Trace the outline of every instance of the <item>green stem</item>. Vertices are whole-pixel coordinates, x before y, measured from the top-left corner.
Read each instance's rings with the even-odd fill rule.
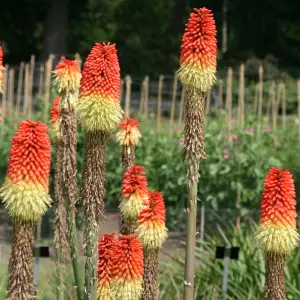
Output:
[[[86,222],[86,231],[85,236],[86,238],[85,243],[86,241],[85,255],[86,259],[85,266],[85,290],[84,299],[86,300],[90,300],[93,293],[95,281],[95,263],[96,244],[94,223],[92,219],[87,217]]]
[[[189,195],[187,211],[187,222],[186,245],[185,270],[184,293],[184,300],[193,300],[194,288],[194,280],[195,258],[195,247],[196,239],[197,205],[197,184],[198,182],[196,178],[198,178],[197,174],[198,174],[199,167],[189,161],[189,169],[188,173],[189,187],[188,195]]]
[[[57,300],[63,300],[64,298],[64,292],[63,275],[63,266],[62,251],[62,247],[60,246],[57,252],[57,285],[58,283],[57,290]]]
[[[67,210],[67,214],[68,214],[67,218],[69,235],[69,242],[70,246],[71,258],[74,276],[75,282],[75,286],[78,300],[80,300],[84,299],[83,296],[82,282],[81,280],[79,262],[76,234],[76,229],[75,212]],[[68,207],[70,207],[69,204]]]

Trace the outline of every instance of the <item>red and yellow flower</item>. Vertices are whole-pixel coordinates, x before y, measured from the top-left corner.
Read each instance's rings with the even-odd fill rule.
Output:
[[[143,255],[142,247],[141,242],[137,239],[137,235],[127,236],[120,234],[120,240],[115,248],[114,263],[112,286],[113,299],[118,300],[139,300],[141,296],[142,292],[142,282],[144,270]]]
[[[122,117],[123,112],[120,105],[120,101],[119,97],[120,93],[120,69],[115,44],[105,43],[100,44],[96,43],[88,56],[83,69],[81,82],[79,99],[76,105],[76,110],[78,118],[82,126],[85,131],[98,131],[111,132],[117,127]]]
[[[273,252],[277,253],[288,254],[297,246],[298,240],[298,234],[296,230],[296,206],[294,181],[291,174],[288,169],[284,171],[280,168],[274,168],[274,167],[269,170],[264,183],[264,189],[261,202],[260,224],[256,234],[257,241],[261,249],[265,252]]]
[[[145,201],[145,208],[140,212],[137,223],[137,227],[136,231],[143,245],[144,249],[149,249],[147,248],[156,249],[161,248],[162,244],[167,238],[167,229],[165,225],[166,218],[165,215],[166,215],[164,201],[161,193],[156,191],[148,191],[148,201]]]
[[[124,120],[121,121],[119,126],[120,130],[117,134],[117,139],[119,142],[121,146],[127,146],[134,145],[138,144],[141,138],[141,134],[138,127],[140,126],[139,121],[134,119],[136,115],[133,115],[132,118],[128,117]]]
[[[99,239],[98,246],[98,258],[97,275],[98,279],[97,290],[97,300],[112,300],[111,289],[111,283],[113,271],[114,264],[113,263],[114,252],[118,242],[113,233],[111,234],[106,234],[102,235]]]
[[[47,133],[47,126],[39,122],[33,122],[28,120],[20,123],[18,130],[13,138],[9,159],[7,175],[5,182],[0,190],[0,194],[9,214],[13,218],[22,219],[28,221],[35,221],[42,216],[50,205],[51,201],[48,191],[51,154],[51,148],[49,139]]]
[[[207,92],[216,81],[216,65],[217,49],[216,30],[215,21],[210,9],[202,8],[198,9],[194,8],[194,12],[190,14],[190,17],[185,27],[185,31],[182,39],[180,63],[180,68],[178,72],[179,78],[183,84],[189,86],[200,89],[203,92]]]
[[[60,102],[60,98],[58,95],[53,101],[52,109],[51,110],[50,115],[51,129],[51,133],[52,137],[56,140],[59,140],[60,138],[60,131],[59,127],[60,113],[59,106]]]
[[[128,220],[133,220],[137,218],[141,210],[143,209],[145,200],[148,200],[148,186],[146,178],[146,174],[143,170],[144,166],[138,166],[132,165],[124,175],[122,187],[122,197],[120,205],[120,210],[123,217]]]

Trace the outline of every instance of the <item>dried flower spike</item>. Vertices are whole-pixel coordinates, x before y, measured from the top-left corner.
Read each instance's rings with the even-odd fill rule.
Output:
[[[52,136],[55,141],[58,141],[60,138],[59,122],[60,116],[60,112],[59,108],[60,98],[58,95],[53,101],[53,105],[50,114],[50,120],[51,124],[50,131]]]
[[[115,250],[114,263],[114,267],[112,285],[112,290],[113,296],[115,300],[139,300],[141,296],[142,292],[142,280],[144,269],[143,258],[143,254],[141,242],[137,239],[137,235],[129,236],[125,236],[120,234],[120,239]]]
[[[136,145],[138,144],[141,138],[141,135],[138,127],[140,126],[139,121],[134,119],[136,115],[133,115],[132,118],[128,117],[124,120],[121,121],[119,126],[120,130],[117,134],[117,139],[119,142],[121,146],[125,146]]]
[[[297,245],[299,239],[296,227],[296,206],[294,181],[291,174],[288,169],[284,171],[280,168],[278,169],[273,167],[270,170],[264,182],[264,190],[261,202],[261,209],[260,224],[256,234],[257,241],[261,249],[265,252],[272,252],[286,254],[291,253]]]
[[[148,191],[148,201],[145,201],[145,208],[140,212],[137,223],[138,223],[136,232],[138,234],[144,248],[145,249],[149,248],[154,249],[161,248],[162,244],[167,238],[167,229],[165,225],[165,207],[162,195],[160,192]]]
[[[216,30],[215,21],[210,9],[202,8],[198,9],[194,7],[194,12],[190,14],[190,18],[186,26],[182,41],[180,63],[181,65],[178,74],[179,78],[184,85],[199,89],[204,93],[208,91],[216,81],[216,63],[217,49]]]
[[[50,196],[48,194],[48,184],[50,170],[51,148],[49,139],[47,133],[47,126],[39,122],[33,122],[28,120],[20,123],[19,128],[12,141],[12,145],[10,153],[7,175],[5,182],[1,189],[0,194],[7,209],[11,217],[31,221],[36,221],[45,213],[51,202]]]
[[[144,206],[144,201],[148,199],[148,192],[147,187],[146,174],[143,170],[143,166],[138,166],[132,165],[125,174],[123,179],[122,190],[122,199],[120,205],[121,214],[123,215],[124,219],[130,219],[128,220],[136,219]]]
[[[100,44],[96,43],[89,54],[85,63],[82,75],[79,100],[76,106],[76,110],[79,121],[85,131],[98,131],[111,132],[117,127],[122,117],[123,112],[120,106],[119,93],[120,95],[120,69],[115,44],[105,43]]]
[[[98,243],[98,262],[97,275],[98,279],[97,290],[97,300],[112,300],[111,289],[111,284],[113,268],[114,267],[113,262],[114,252],[118,242],[113,233],[111,234],[105,234],[100,237]]]

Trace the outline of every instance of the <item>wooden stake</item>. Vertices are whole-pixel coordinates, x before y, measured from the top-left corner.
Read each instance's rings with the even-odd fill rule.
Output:
[[[175,109],[176,101],[177,92],[178,80],[178,76],[176,72],[175,71],[174,78],[172,94],[171,110],[170,117],[170,123],[169,134],[170,136],[173,132],[174,122]]]
[[[210,111],[211,99],[211,89],[210,89],[207,94],[206,101],[205,110],[205,114],[208,115],[209,115]]]
[[[148,104],[149,98],[149,76],[146,76],[145,79],[144,96],[144,112],[146,117],[148,117],[148,112],[149,102]]]
[[[282,84],[282,128],[285,129],[286,129],[286,91],[285,84]]]
[[[280,84],[279,83],[277,90],[277,96],[275,100],[275,96],[272,102],[272,129],[274,133],[276,132],[277,128],[277,127],[278,109],[280,101],[282,85]]]
[[[51,85],[51,80],[52,68],[54,57],[54,55],[50,54],[45,66],[45,74],[46,72],[45,79],[45,103],[44,118],[44,122],[47,123],[48,117],[49,105],[50,101]]]
[[[44,64],[41,64],[40,66],[39,81],[39,85],[38,94],[41,99],[43,96],[44,79],[44,75],[45,69]]]
[[[132,80],[130,75],[127,75],[125,78],[126,91],[125,104],[125,117],[129,117],[130,111],[131,89]]]
[[[258,96],[259,92],[259,84],[256,84],[255,87],[254,103],[254,113],[256,116],[257,112]]]
[[[160,131],[161,125],[161,115],[162,97],[162,89],[164,77],[165,76],[161,75],[159,76],[158,89],[158,93],[157,110],[157,131]]]
[[[271,84],[269,92],[269,96],[266,110],[266,121],[267,125],[269,125],[270,115],[271,105],[274,101],[275,103],[275,81],[272,81]]]
[[[34,76],[35,60],[35,56],[33,55],[31,55],[30,66],[29,82],[28,99],[28,116],[30,120],[32,116],[32,100],[33,84]]]
[[[226,95],[226,103],[227,121],[227,137],[229,140],[231,133],[231,128],[232,110],[232,73],[233,75],[232,69],[230,66],[228,69],[227,76]]]
[[[220,109],[224,108],[223,107],[223,83],[224,82],[220,81],[219,88],[218,103],[219,110]]]
[[[75,54],[75,59],[79,68],[81,69],[82,64],[82,60],[80,54],[78,53]]]
[[[141,86],[140,100],[139,105],[139,114],[142,114],[143,113],[144,105],[144,101],[145,95],[144,97],[145,89],[145,80],[143,80]]]
[[[10,69],[9,72],[8,77],[8,115],[9,115],[11,119],[13,115],[14,97],[14,69]]]
[[[180,101],[179,114],[179,125],[178,125],[180,129],[182,127],[183,117],[183,111],[184,103],[185,89],[186,88],[182,87],[181,97]]]
[[[258,106],[258,127],[257,125],[258,136],[260,137],[262,133],[262,114],[263,96],[263,67],[261,64],[259,67],[259,89]]]
[[[8,83],[7,85],[8,79],[9,65],[5,65],[5,70],[3,72],[3,86],[2,103],[2,117],[4,121],[7,113],[7,108],[8,90]]]
[[[121,80],[120,95],[120,104],[122,101],[123,92],[124,86],[124,81],[122,78]]]
[[[297,92],[298,108],[298,134],[299,144],[300,142],[300,79],[298,79],[297,82]]]
[[[243,130],[244,126],[244,77],[245,69],[244,64],[241,64],[240,68],[239,81],[239,86],[238,111],[238,123],[241,129],[242,128]]]
[[[20,64],[18,80],[17,94],[16,107],[16,116],[19,117],[20,113],[21,98],[23,86],[23,75],[25,66],[24,62],[21,62]]]
[[[26,62],[25,69],[25,74],[24,91],[24,98],[23,109],[23,113],[26,118],[28,118],[29,114],[28,113],[28,106],[29,98],[28,94],[29,88],[30,68],[29,64],[27,63]]]

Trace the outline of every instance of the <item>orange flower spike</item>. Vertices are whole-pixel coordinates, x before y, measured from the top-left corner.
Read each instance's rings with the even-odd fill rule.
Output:
[[[117,127],[122,117],[123,112],[120,106],[120,101],[119,97],[120,93],[120,69],[115,44],[105,43],[100,44],[96,43],[88,56],[83,68],[80,90],[79,100],[76,106],[77,115],[79,120],[85,131],[98,131],[111,132]]]
[[[142,281],[144,270],[143,256],[143,252],[141,242],[137,239],[137,235],[127,236],[120,234],[120,240],[117,245],[115,249],[114,264],[114,268],[112,284],[112,293],[116,300],[139,300],[141,296],[142,292]]]
[[[11,217],[31,221],[36,221],[45,213],[51,202],[50,197],[48,193],[51,153],[51,148],[49,139],[47,133],[47,126],[39,122],[33,122],[28,120],[20,123],[18,130],[13,138],[9,159],[7,175],[5,182],[0,190],[0,194],[7,209]]]
[[[140,212],[137,223],[138,223],[136,231],[143,245],[144,249],[156,249],[161,248],[162,244],[167,238],[167,229],[165,225],[166,215],[164,202],[161,192],[148,191],[148,198],[149,200],[145,202],[146,207]]]
[[[113,266],[113,262],[114,252],[118,242],[113,233],[111,234],[106,234],[102,235],[99,239],[98,246],[98,265],[97,272],[98,276],[97,293],[97,300],[112,300],[111,289],[111,281],[114,264]]]
[[[50,113],[51,129],[51,133],[53,137],[55,140],[59,140],[60,138],[60,131],[59,126],[60,112],[59,107],[60,101],[60,97],[58,96],[54,99],[52,108]]]
[[[138,166],[132,165],[125,174],[123,179],[122,190],[122,198],[120,206],[121,213],[125,219],[130,220],[137,218],[140,212],[144,206],[144,201],[148,199],[148,186],[146,178],[146,174],[143,170],[144,166]]]
[[[288,254],[297,246],[299,238],[296,228],[296,206],[294,181],[291,174],[288,169],[284,171],[280,168],[274,168],[274,167],[269,170],[264,183],[264,189],[261,202],[261,207],[260,224],[256,234],[257,241],[261,249],[266,252],[273,252],[277,253]]]
[[[180,63],[181,64],[178,73],[180,79],[183,84],[189,86],[200,89],[203,92],[207,92],[216,81],[216,67],[217,49],[216,30],[215,21],[210,9],[202,8],[198,9],[194,8],[194,12],[190,14],[190,17],[185,27],[185,31],[182,39]]]
[[[139,125],[139,121],[134,119],[135,115],[131,116],[133,117],[128,117],[124,120],[121,121],[119,126],[120,130],[117,134],[117,139],[122,147],[123,146],[135,145],[139,143],[141,136],[140,132],[138,128],[140,124]]]

